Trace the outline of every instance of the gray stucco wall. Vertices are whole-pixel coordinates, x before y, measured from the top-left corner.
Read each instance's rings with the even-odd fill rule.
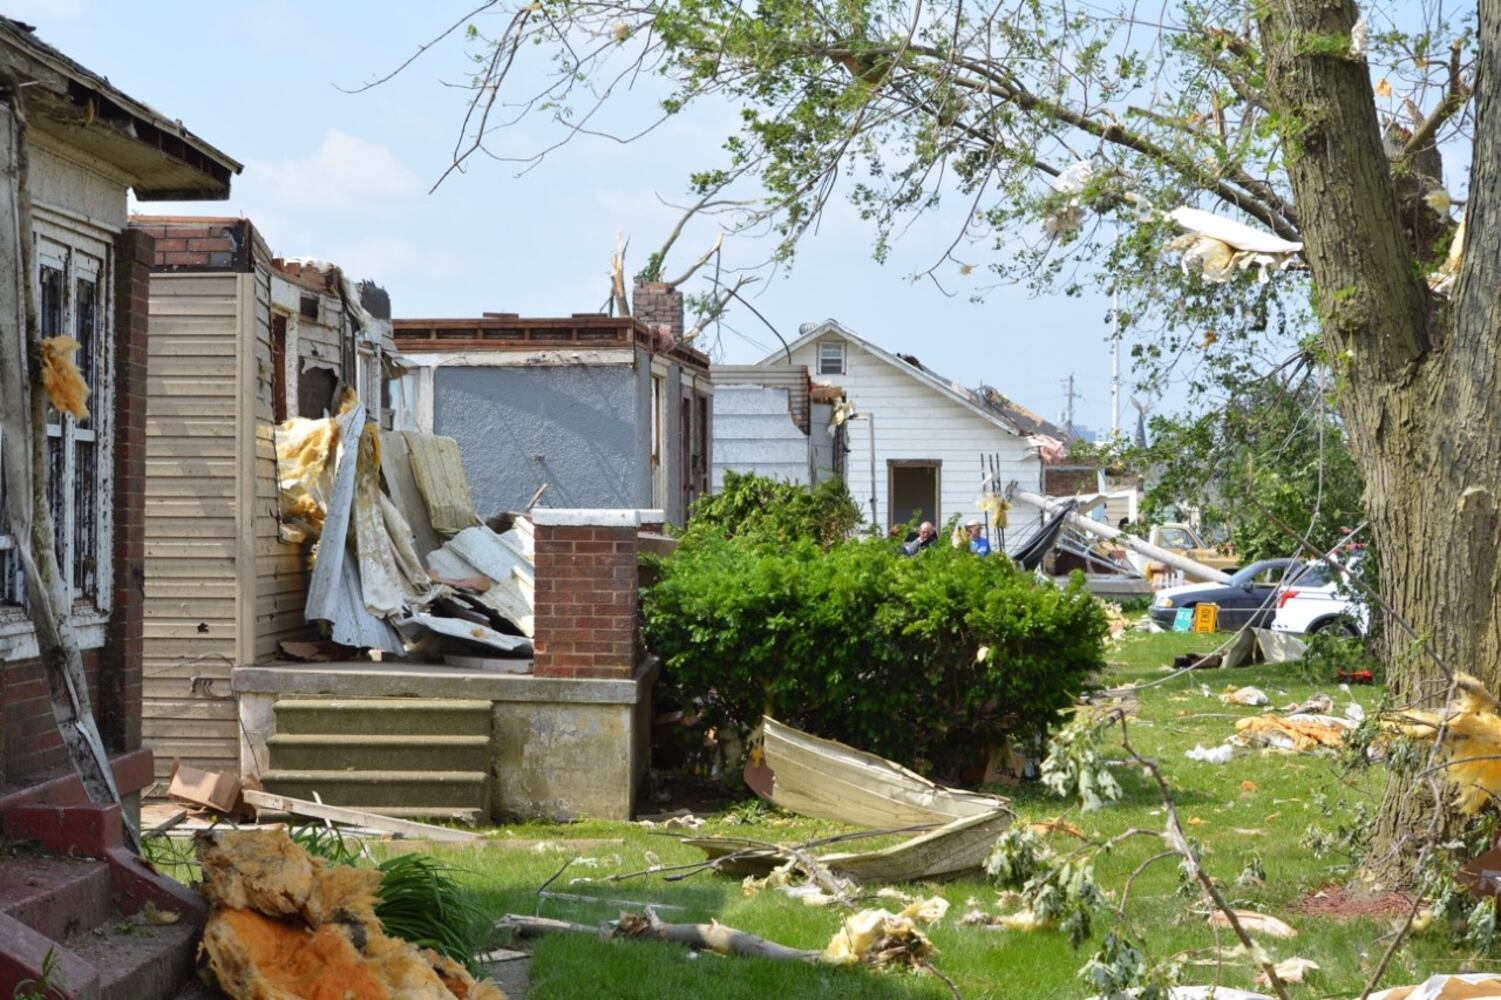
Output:
[[[649,478],[644,496],[639,468],[637,381],[634,366],[624,365],[439,367],[434,374],[434,432],[457,439],[478,513],[482,517],[520,508],[544,482],[549,486],[543,503],[555,507],[649,507]]]
[[[642,501],[638,506],[644,509],[656,509],[652,494],[652,482],[653,472],[651,462],[652,438],[652,427],[651,354],[638,346],[635,350],[636,410],[635,446],[637,458],[636,481],[637,492]]]

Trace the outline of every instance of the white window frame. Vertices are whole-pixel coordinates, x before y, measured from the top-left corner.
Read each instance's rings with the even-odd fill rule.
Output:
[[[90,419],[82,426],[70,416],[53,414],[48,423],[48,436],[63,440],[63,473],[58,485],[62,502],[62,547],[57,554],[65,589],[65,601],[80,649],[102,647],[112,599],[114,482],[113,478],[115,341],[112,234],[37,207],[34,233],[38,271],[32,275],[33,291],[40,306],[41,267],[54,267],[64,274],[60,333],[78,336],[77,288],[80,280],[95,282],[94,376],[88,403]],[[76,480],[79,442],[93,442],[98,485],[94,495],[95,550],[93,554],[95,584],[93,597],[77,594],[75,578],[78,522]],[[0,660],[34,655],[31,623],[24,607],[16,604],[0,605]],[[0,534],[0,551],[14,546],[14,537]]]
[[[818,343],[817,348],[816,373],[820,375],[847,375],[847,346],[844,342],[835,340],[825,340]]]

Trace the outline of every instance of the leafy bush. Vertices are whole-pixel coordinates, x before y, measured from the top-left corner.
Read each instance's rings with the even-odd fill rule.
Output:
[[[756,475],[727,471],[720,492],[697,499],[692,508],[689,531],[730,537],[755,536],[774,541],[811,539],[826,548],[845,540],[862,523],[861,511],[840,479],[828,480],[812,488]]]
[[[1072,704],[1091,674],[1103,666],[1104,612],[1077,579],[1064,588],[1038,582],[1002,557],[979,558],[943,544],[904,559],[884,540],[855,540],[823,550],[807,536],[773,544],[762,537],[690,530],[682,545],[659,565],[659,580],[643,594],[643,621],[649,644],[682,694],[700,703],[703,724],[748,731],[766,712],[794,726],[896,759],[921,770],[952,778],[984,760],[983,753],[1006,742],[1041,740],[1060,709]]]

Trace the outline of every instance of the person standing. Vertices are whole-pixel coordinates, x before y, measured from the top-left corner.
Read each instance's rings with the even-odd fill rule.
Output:
[[[966,526],[969,538],[969,551],[973,554],[981,556],[988,556],[991,551],[990,544],[983,532],[983,523],[977,518],[970,518]]]

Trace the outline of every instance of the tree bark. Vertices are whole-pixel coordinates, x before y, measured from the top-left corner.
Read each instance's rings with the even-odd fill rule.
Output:
[[[1501,150],[1496,91],[1501,71],[1501,0],[1481,0],[1476,127],[1463,264],[1456,292],[1449,304],[1429,292],[1403,227],[1389,163],[1381,141],[1368,65],[1346,45],[1358,14],[1353,0],[1287,0],[1258,8],[1272,105],[1289,122],[1284,142],[1326,347],[1340,383],[1339,406],[1366,483],[1365,501],[1381,557],[1381,594],[1427,646],[1421,652],[1395,621],[1385,621],[1383,654],[1393,695],[1399,704],[1443,704],[1449,668],[1472,673],[1494,691],[1501,680],[1501,527],[1498,509],[1501,484],[1501,391],[1497,376],[1501,353],[1501,205],[1493,205],[1501,185]],[[1378,818],[1370,863],[1387,874],[1401,873],[1414,855],[1413,836],[1443,835],[1455,820],[1440,787],[1393,772]]]
[[[4,427],[0,468],[5,477],[6,511],[26,585],[28,612],[50,694],[53,713],[63,744],[91,802],[119,804],[120,798],[92,709],[80,651],[70,622],[49,504],[46,419],[48,402],[40,377],[38,316],[32,280],[36,272],[32,227],[26,116],[16,80],[0,74],[0,84],[10,116],[9,199],[0,238],[10,245],[4,256],[11,258],[13,312],[0,320],[0,425]],[[139,846],[136,833],[127,820],[125,833],[132,848]]]

